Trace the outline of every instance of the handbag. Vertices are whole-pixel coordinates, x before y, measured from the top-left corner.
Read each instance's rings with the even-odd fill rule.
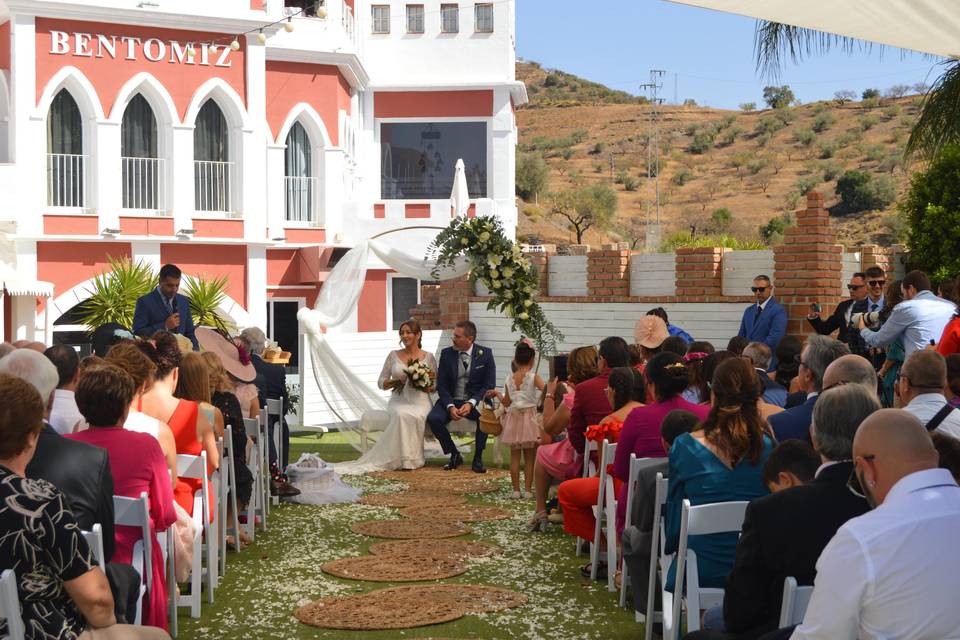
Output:
[[[494,436],[499,436],[502,432],[502,425],[500,418],[492,405],[484,401],[480,410],[479,427],[482,433]]]

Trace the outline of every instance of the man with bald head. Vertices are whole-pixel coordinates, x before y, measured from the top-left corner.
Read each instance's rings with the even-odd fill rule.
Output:
[[[840,357],[829,364],[823,375],[823,389],[829,389],[841,384],[854,383],[862,385],[875,393],[877,388],[877,375],[872,363],[861,355],[849,354]]]
[[[942,355],[932,350],[916,351],[908,356],[902,367],[894,389],[901,401],[903,409],[917,418],[930,432],[935,430],[960,439],[960,411],[950,406],[944,394],[944,389],[947,383],[946,362]]]
[[[955,638],[960,627],[960,607],[956,607],[956,595],[960,589],[960,556],[956,549],[956,534],[960,527],[960,489],[948,470],[938,468],[938,454],[926,429],[916,417],[900,409],[884,409],[871,414],[859,427],[853,443],[854,474],[850,483],[851,490],[862,494],[875,509],[844,524],[823,551],[817,563],[815,587],[803,621],[791,637],[795,640],[840,640],[862,638],[930,639]]]

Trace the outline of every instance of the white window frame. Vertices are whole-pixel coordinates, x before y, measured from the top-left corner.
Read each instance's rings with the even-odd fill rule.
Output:
[[[476,3],[474,13],[474,29],[475,33],[491,34],[494,33],[494,27],[495,23],[494,18],[494,7],[493,3]],[[489,13],[488,19],[484,22],[489,22],[489,28],[481,28],[481,11]]]
[[[394,331],[393,327],[394,323],[393,310],[393,280],[397,278],[412,279],[417,281],[417,305],[421,304],[422,289],[423,281],[419,279],[397,273],[387,273],[387,279],[386,314],[387,318],[386,327],[386,331]]]
[[[441,5],[441,34],[455,34],[459,33],[459,22],[460,8],[458,3],[445,3]],[[453,24],[448,26],[448,16],[452,16],[451,23]]]
[[[423,35],[425,32],[425,9],[423,4],[407,4],[405,16],[406,28],[406,34],[411,35]],[[416,28],[418,25],[419,29]]]
[[[391,26],[390,5],[381,4],[371,5],[371,30],[374,35],[386,35],[390,33]]]

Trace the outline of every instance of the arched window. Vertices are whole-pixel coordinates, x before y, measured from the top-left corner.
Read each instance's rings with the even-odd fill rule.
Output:
[[[152,109],[146,99],[140,94],[136,94],[127,106],[123,114],[121,132],[121,146],[123,185],[123,207],[127,209],[137,209],[156,210],[161,209],[161,198],[162,162],[158,155],[158,137],[157,122]]]
[[[53,98],[48,115],[48,137],[47,141],[48,161],[48,202],[49,206],[68,207],[85,207],[85,157],[83,153],[83,124],[79,107],[69,91],[63,89]]]
[[[231,211],[230,192],[232,164],[229,160],[229,134],[226,120],[220,108],[213,99],[208,99],[199,110],[195,125],[194,136],[195,177],[195,207],[197,211]]]
[[[295,122],[290,129],[286,139],[285,164],[286,202],[286,220],[300,222],[317,222],[315,214],[315,205],[317,198],[317,179],[312,172],[312,148],[309,136],[304,128],[299,122]]]

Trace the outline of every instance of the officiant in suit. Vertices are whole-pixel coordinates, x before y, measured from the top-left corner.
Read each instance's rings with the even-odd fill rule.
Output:
[[[475,343],[476,335],[476,325],[467,319],[455,324],[452,339],[453,345],[442,350],[438,365],[437,388],[439,399],[427,417],[427,423],[442,447],[444,454],[450,455],[450,459],[443,469],[452,470],[463,464],[463,459],[451,437],[447,426],[450,421],[465,418],[476,423],[475,450],[472,466],[474,472],[485,473],[482,456],[488,435],[479,429],[479,412],[477,407],[484,399],[487,392],[497,387],[495,365],[491,350]]]
[[[787,317],[786,310],[773,297],[773,285],[768,275],[758,275],[753,281],[751,291],[756,299],[756,303],[751,305],[744,311],[738,335],[743,337],[752,342],[761,342],[766,344],[775,355],[778,344],[785,334],[787,325]],[[775,356],[770,362],[770,370],[774,370],[776,366]]]
[[[180,334],[189,339],[193,345],[194,350],[199,351],[199,345],[196,337],[188,298],[178,293],[182,275],[181,269],[172,264],[166,264],[160,269],[158,286],[154,290],[138,299],[136,303],[132,328],[135,335],[149,337],[159,331],[167,331]]]

